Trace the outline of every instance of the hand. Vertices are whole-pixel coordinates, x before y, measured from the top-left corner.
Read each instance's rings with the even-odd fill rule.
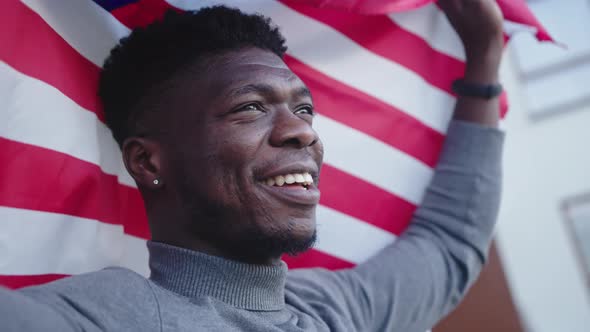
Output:
[[[495,0],[439,0],[439,4],[462,41],[466,52],[467,58],[475,60],[487,59],[491,56],[496,56],[499,58],[502,52],[504,42],[503,29],[503,15]]]

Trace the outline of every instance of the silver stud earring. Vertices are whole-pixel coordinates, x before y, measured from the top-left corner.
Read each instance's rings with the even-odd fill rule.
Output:
[[[159,180],[158,179],[154,179],[153,182],[154,185],[158,185],[159,184]]]

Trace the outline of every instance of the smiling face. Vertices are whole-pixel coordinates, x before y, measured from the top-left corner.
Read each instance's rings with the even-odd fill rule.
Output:
[[[257,262],[286,253],[297,253],[309,248],[315,240],[315,211],[320,195],[317,185],[323,153],[322,145],[312,127],[313,117],[313,104],[309,91],[300,79],[273,53],[255,48],[248,48],[216,56],[177,76],[164,107],[169,108],[169,118],[161,122],[159,126],[169,128],[161,139],[161,176],[165,184],[163,190],[175,196],[186,217],[184,231],[213,247],[225,256],[242,260]]]

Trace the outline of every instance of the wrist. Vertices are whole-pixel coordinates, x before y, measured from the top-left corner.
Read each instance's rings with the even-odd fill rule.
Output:
[[[487,84],[499,83],[499,71],[502,54],[502,49],[485,52],[477,53],[469,53],[467,57],[464,78],[465,81],[469,82]]]
[[[504,39],[503,35],[490,38],[486,38],[483,40],[478,40],[474,42],[464,42],[465,51],[466,57],[467,62],[494,63],[499,63],[503,53],[504,49]]]

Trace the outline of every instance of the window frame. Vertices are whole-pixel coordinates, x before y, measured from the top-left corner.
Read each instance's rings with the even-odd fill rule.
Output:
[[[586,281],[587,290],[590,294],[590,255],[586,258],[584,251],[581,241],[582,241],[578,235],[575,224],[576,222],[574,218],[571,214],[571,210],[580,205],[586,205],[590,207],[590,192],[568,198],[562,201],[561,208],[562,215],[565,222],[568,237],[574,248],[576,259]],[[590,214],[587,222],[590,223]]]

